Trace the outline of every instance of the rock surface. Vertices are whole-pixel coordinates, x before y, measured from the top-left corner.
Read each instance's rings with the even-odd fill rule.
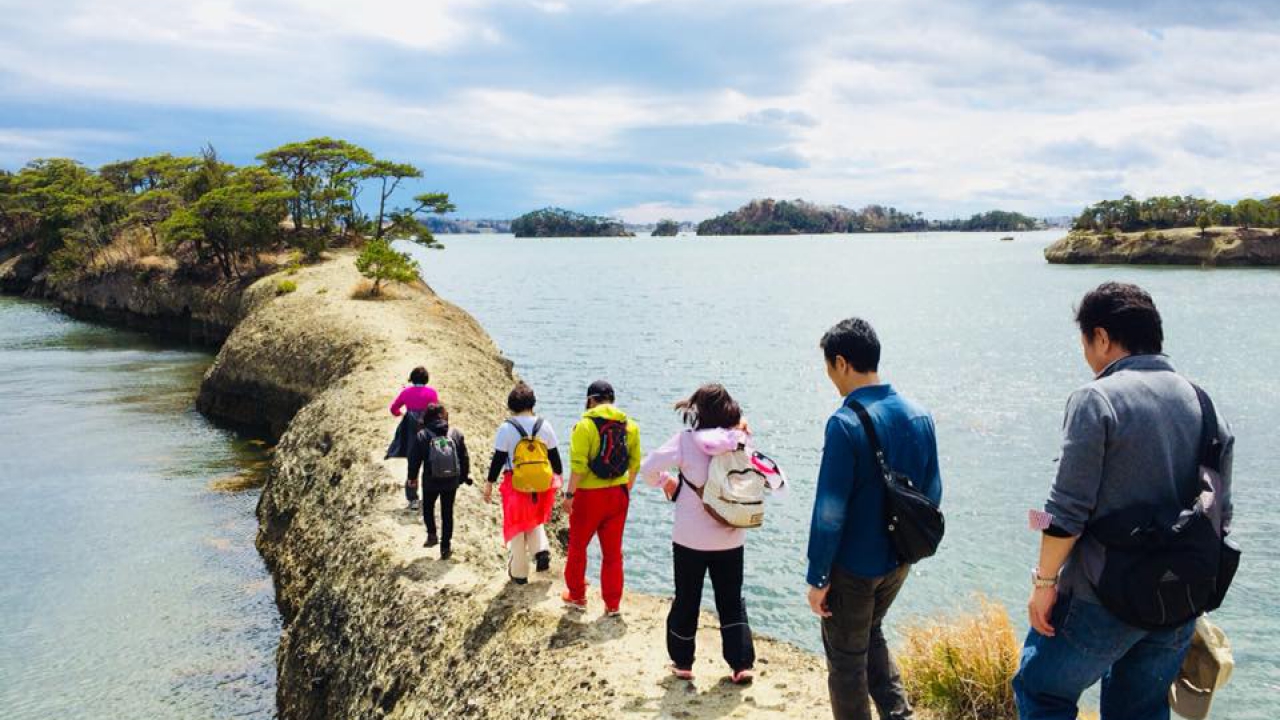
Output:
[[[259,548],[272,572],[285,625],[278,654],[280,718],[520,718],[710,717],[815,718],[827,716],[825,670],[819,658],[785,643],[759,637],[756,685],[743,689],[726,683],[715,620],[706,616],[699,632],[698,681],[676,681],[665,671],[665,600],[628,594],[622,618],[606,618],[597,596],[585,614],[566,614],[559,604],[559,565],[522,587],[507,582],[497,505],[485,505],[476,487],[459,490],[453,559],[441,562],[435,549],[424,549],[421,517],[403,510],[403,460],[382,460],[395,424],[386,407],[413,365],[424,364],[477,459],[473,477],[481,479],[493,432],[505,417],[504,397],[514,381],[511,367],[475,320],[423,287],[395,288],[396,298],[375,302],[350,299],[358,280],[351,254],[339,254],[334,260],[299,272],[297,292],[276,297],[270,278],[259,282],[244,296],[244,315],[206,376],[200,402],[210,412],[244,424],[257,409],[271,426],[286,423],[259,506]]]
[[[1048,262],[1058,264],[1118,264],[1244,266],[1280,266],[1280,235],[1273,229],[1244,229],[1215,227],[1202,234],[1198,228],[1180,228],[1168,230],[1131,233],[1117,233],[1111,237],[1095,233],[1073,232],[1046,248],[1045,255]]]

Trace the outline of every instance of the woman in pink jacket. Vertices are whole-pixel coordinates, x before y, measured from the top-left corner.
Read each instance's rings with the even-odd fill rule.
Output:
[[[417,510],[419,505],[418,492],[418,474],[424,460],[424,455],[416,437],[423,421],[423,414],[427,407],[440,402],[437,391],[429,385],[429,374],[425,367],[419,366],[413,369],[409,376],[410,385],[402,389],[390,405],[390,413],[401,419],[385,458],[404,457],[408,459],[407,474],[404,490],[409,510]]]
[[[751,682],[755,653],[742,592],[746,530],[726,525],[707,512],[697,492],[681,486],[681,478],[694,488],[701,488],[707,481],[712,458],[750,444],[750,439],[740,408],[721,384],[703,385],[687,399],[675,404],[687,427],[645,458],[640,473],[650,486],[662,487],[668,498],[674,499],[673,554],[675,596],[667,618],[667,647],[675,676],[691,679],[704,577],[710,573],[721,630],[724,658],[731,668],[733,683],[744,684]],[[781,486],[781,475],[776,476],[777,485]]]

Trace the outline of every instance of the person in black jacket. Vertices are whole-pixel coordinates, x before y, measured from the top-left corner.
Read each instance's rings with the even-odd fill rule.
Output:
[[[440,558],[446,561],[451,555],[454,504],[459,484],[472,484],[470,477],[470,461],[463,434],[458,429],[449,427],[449,416],[446,408],[438,403],[429,405],[423,414],[424,422],[416,437],[423,460],[422,501],[423,516],[427,532],[427,538],[424,547],[440,546]],[[438,537],[434,510],[438,498],[441,506],[441,532]]]

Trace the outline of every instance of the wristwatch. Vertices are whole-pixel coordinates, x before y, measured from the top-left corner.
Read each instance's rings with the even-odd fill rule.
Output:
[[[1038,567],[1032,570],[1033,587],[1038,588],[1055,588],[1058,584],[1058,576],[1056,575],[1050,578],[1042,577]]]
[[[574,492],[566,491],[563,495],[564,500],[565,499],[572,499],[574,496]]]

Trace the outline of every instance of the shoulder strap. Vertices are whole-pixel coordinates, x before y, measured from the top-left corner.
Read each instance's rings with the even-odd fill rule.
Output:
[[[429,427],[430,426],[422,425],[421,431],[426,434],[429,439],[434,439],[438,437]]]
[[[1196,393],[1202,416],[1201,436],[1198,457],[1200,465],[1211,468],[1216,471],[1221,471],[1221,439],[1219,433],[1219,426],[1216,411],[1212,401],[1206,392],[1195,383],[1190,383]]]
[[[882,475],[887,484],[891,475],[884,453],[876,432],[873,420],[864,406],[856,400],[848,399],[848,405],[858,416],[878,465]]]
[[[509,418],[506,423],[514,427],[517,431],[522,439],[527,438],[528,435],[522,426],[513,418]],[[537,430],[535,425],[535,434]]]
[[[544,422],[543,418],[537,417],[534,424],[531,432],[529,436],[536,439]]]

